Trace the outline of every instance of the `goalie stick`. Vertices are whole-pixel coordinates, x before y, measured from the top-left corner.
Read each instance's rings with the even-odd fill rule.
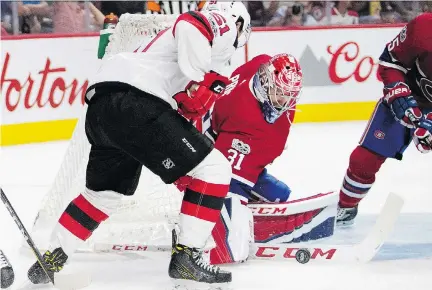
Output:
[[[82,275],[76,274],[58,274],[60,275],[55,274],[55,277],[51,277],[48,273],[48,268],[43,258],[28,232],[24,226],[12,205],[8,199],[2,188],[0,188],[0,198],[15,222],[23,236],[45,273],[49,278],[51,282],[56,288],[64,290],[84,288],[90,284],[90,279]]]
[[[398,194],[390,193],[381,211],[375,224],[372,229],[360,243],[352,245],[338,245],[311,243],[298,243],[276,244],[267,243],[263,244],[255,243],[251,245],[249,259],[279,260],[288,261],[296,261],[296,253],[300,250],[306,249],[310,254],[310,259],[315,260],[331,261],[354,262],[369,262],[377,253],[393,229],[400,212],[404,203],[403,199]],[[103,252],[122,253],[126,252],[167,251],[171,251],[171,246],[158,246],[133,243],[128,244],[96,243],[93,247],[94,252]]]

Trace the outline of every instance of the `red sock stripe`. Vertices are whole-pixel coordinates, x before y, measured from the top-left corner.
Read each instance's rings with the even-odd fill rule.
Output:
[[[220,211],[201,206],[185,201],[183,201],[182,204],[181,209],[181,213],[184,214],[195,217],[199,219],[200,219],[215,223],[218,219],[220,214]]]
[[[75,205],[85,213],[91,218],[98,223],[100,223],[104,221],[108,218],[108,215],[107,215],[98,209],[89,202],[84,196],[80,194],[76,199],[72,201]]]
[[[229,185],[227,184],[214,184],[210,183],[197,179],[192,179],[191,183],[189,184],[188,188],[196,192],[202,193],[202,194],[225,198],[227,194],[229,189]]]
[[[71,217],[68,213],[64,212],[61,216],[59,220],[59,222],[61,225],[75,236],[84,241],[86,240],[91,236],[92,232],[83,226]]]

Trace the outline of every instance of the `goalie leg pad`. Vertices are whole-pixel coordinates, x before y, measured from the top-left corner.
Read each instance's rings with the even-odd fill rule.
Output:
[[[282,243],[303,242],[311,240],[315,240],[331,236],[334,232],[334,223],[337,211],[337,204],[339,199],[338,192],[330,192],[326,193],[318,194],[309,197],[278,204],[270,203],[250,203],[248,206],[252,211],[254,218],[254,237],[255,243]]]
[[[253,218],[251,210],[247,208],[245,199],[234,194],[230,194],[230,196],[225,199],[219,220],[217,222],[215,227],[212,232],[212,236],[217,246],[210,251],[210,260],[211,264],[221,264],[226,263],[241,262],[247,259],[249,254],[250,244],[253,243]]]
[[[352,153],[350,157],[349,165],[340,190],[340,198],[339,205],[344,208],[351,208],[356,206],[366,195],[372,186],[375,180],[375,176],[386,159],[386,158],[370,151],[362,146],[358,146]]]
[[[104,191],[98,192],[87,189],[71,202],[64,211],[55,227],[51,237],[51,244],[50,249],[61,247],[68,256],[74,252],[81,244],[87,240],[102,222],[106,220],[109,216],[116,211],[121,201],[121,194],[110,191]]]

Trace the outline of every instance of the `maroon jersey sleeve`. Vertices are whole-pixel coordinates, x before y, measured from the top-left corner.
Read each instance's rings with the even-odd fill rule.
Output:
[[[380,58],[379,73],[385,85],[388,84],[400,81],[404,82],[407,71],[413,67],[417,59],[424,53],[432,51],[432,13],[426,13],[417,17],[407,24],[393,40],[387,44]]]

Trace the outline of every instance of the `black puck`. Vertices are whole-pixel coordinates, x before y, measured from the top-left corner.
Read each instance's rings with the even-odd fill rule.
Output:
[[[297,261],[302,264],[308,263],[311,257],[311,254],[309,250],[303,248],[298,250],[295,255]]]

